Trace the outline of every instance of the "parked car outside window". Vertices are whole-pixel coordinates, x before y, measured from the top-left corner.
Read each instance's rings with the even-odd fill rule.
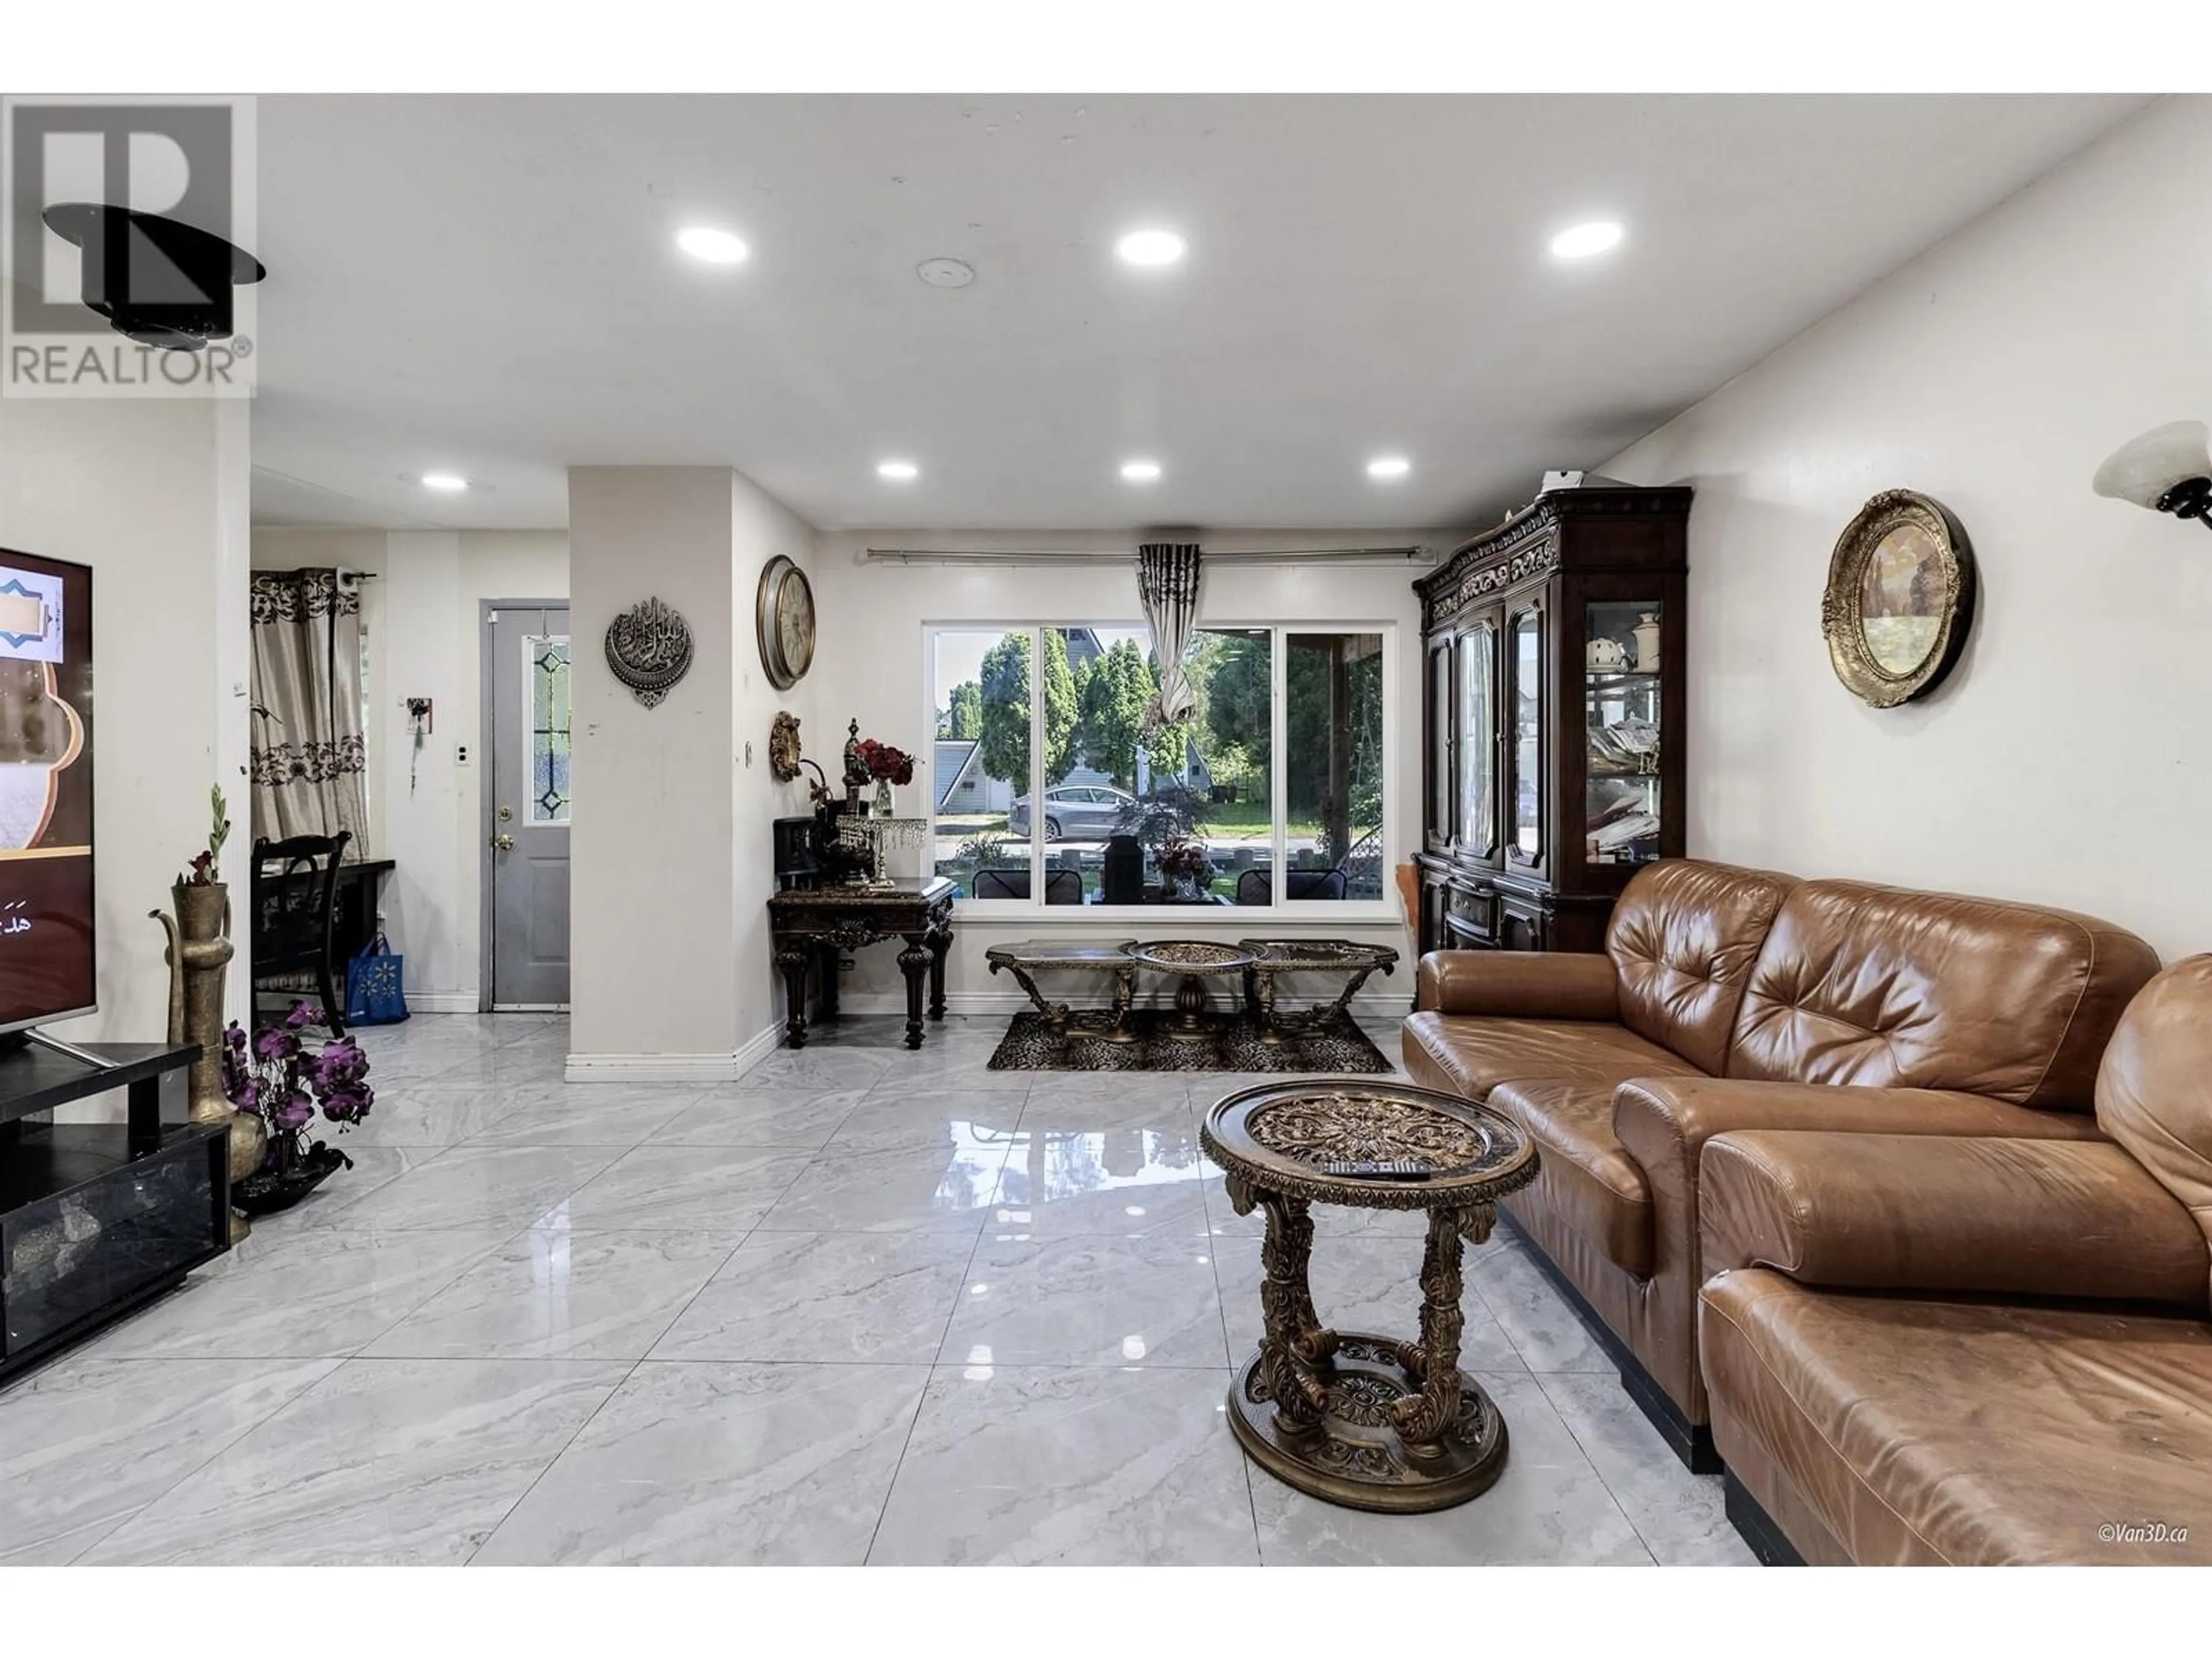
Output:
[[[1063,785],[1048,788],[1044,794],[1043,824],[1046,841],[1102,841],[1113,833],[1115,823],[1138,804],[1133,796],[1109,786]],[[1009,830],[1015,834],[1027,834],[1030,828],[1030,797],[1026,793],[1016,798],[1009,814]]]

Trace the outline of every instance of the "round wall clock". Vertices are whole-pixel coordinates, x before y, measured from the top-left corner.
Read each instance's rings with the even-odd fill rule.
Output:
[[[777,556],[765,565],[760,579],[757,603],[758,644],[763,668],[771,684],[779,690],[788,690],[809,671],[815,648],[816,617],[811,586],[805,574],[787,556]]]
[[[1974,561],[1964,530],[1942,504],[1915,492],[1898,489],[1872,497],[1846,528],[1835,550],[1822,604],[1822,626],[1836,673],[1844,686],[1873,707],[1893,707],[1931,692],[1956,663],[1971,627],[1976,588]]]

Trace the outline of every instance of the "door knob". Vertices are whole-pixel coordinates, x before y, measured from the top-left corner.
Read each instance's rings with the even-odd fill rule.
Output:
[[[493,836],[490,839],[490,845],[495,850],[502,852],[513,850],[515,844],[514,836],[510,834],[500,833]]]

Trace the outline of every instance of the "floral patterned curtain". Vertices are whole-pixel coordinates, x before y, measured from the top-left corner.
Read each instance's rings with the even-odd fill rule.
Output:
[[[360,589],[356,577],[333,568],[253,573],[251,582],[252,671],[251,763],[253,835],[277,840],[297,835],[331,836],[349,830],[349,858],[368,856],[365,738],[362,727]]]
[[[1152,632],[1160,669],[1157,693],[1143,716],[1147,731],[1182,720],[1193,711],[1197,698],[1185,672],[1184,659],[1194,636],[1201,569],[1200,547],[1196,544],[1141,544],[1139,550],[1139,584],[1141,609]]]

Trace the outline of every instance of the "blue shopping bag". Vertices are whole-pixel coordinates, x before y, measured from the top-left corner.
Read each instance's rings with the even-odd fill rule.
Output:
[[[392,951],[381,932],[347,965],[345,1020],[349,1026],[371,1025],[401,1022],[410,1018],[403,988],[404,957]]]

